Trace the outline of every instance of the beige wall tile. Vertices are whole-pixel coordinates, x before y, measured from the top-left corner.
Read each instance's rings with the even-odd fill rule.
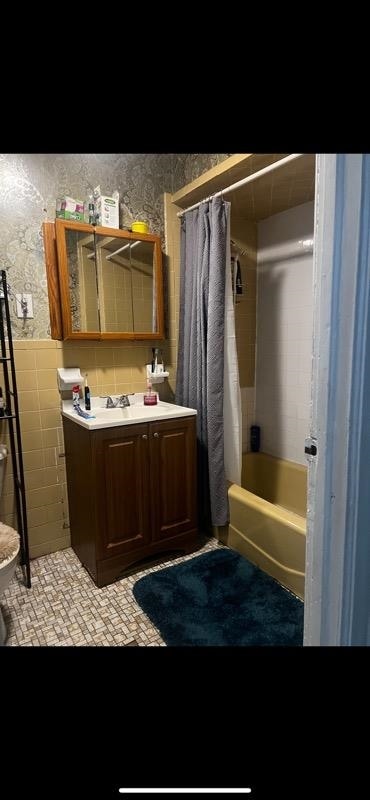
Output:
[[[96,364],[97,367],[108,367],[113,366],[113,349],[111,348],[109,349],[95,348],[95,352]]]
[[[47,508],[41,507],[36,508],[28,509],[27,514],[27,519],[29,528],[37,526],[44,524],[48,521],[47,514]]]
[[[52,553],[66,548],[70,547],[70,535],[67,531],[67,534],[57,539],[50,540],[40,544],[30,545],[30,558],[33,559],[38,558],[46,554]]]
[[[29,508],[36,508],[41,506],[45,506],[49,505],[54,504],[61,500],[61,489],[60,485],[55,485],[33,490],[29,490],[27,498],[27,504]]]
[[[113,350],[113,361],[114,365],[119,366],[126,366],[130,364],[128,357],[128,353],[130,352],[128,347],[117,347],[115,343]]]
[[[48,506],[44,509],[46,514],[46,520],[44,521],[52,522],[65,519],[66,516],[68,520],[68,514],[69,513],[65,514],[64,505],[63,503],[53,504]]]
[[[25,472],[25,482],[26,492],[33,489],[37,489],[45,486],[45,469],[34,470]]]
[[[41,424],[40,415],[40,411],[23,411],[19,416],[22,434],[31,431],[40,430]]]
[[[65,367],[71,367],[76,366],[80,367],[82,373],[87,370],[94,369],[96,365],[95,350],[92,346],[83,348],[74,346],[73,348],[65,348],[63,351],[63,362]]]
[[[59,392],[55,389],[44,389],[39,391],[39,402],[41,410],[56,409],[60,409],[60,396]]]
[[[44,454],[44,467],[53,467],[58,465],[59,458],[58,457],[58,446],[53,447],[45,448],[43,452]]]
[[[23,460],[24,470],[26,471],[42,469],[45,465],[45,452],[43,449],[39,449],[28,452],[23,452]]]
[[[18,392],[25,391],[33,390],[37,389],[37,375],[36,371],[30,370],[16,370],[16,376],[17,386]]]
[[[122,383],[130,383],[132,379],[132,371],[131,367],[123,366],[117,366],[114,368],[115,376],[115,381],[117,384]]]
[[[56,349],[51,350],[49,349],[43,349],[36,352],[36,364],[37,370],[45,369],[43,370],[52,369],[56,370],[57,366],[57,353]]]
[[[66,469],[64,464],[60,464],[57,468],[57,482],[62,484],[67,482],[66,481]]]
[[[5,496],[11,494],[13,494],[14,490],[14,479],[13,474],[10,474],[5,477],[4,476],[3,482],[2,495]]]
[[[43,445],[42,436],[41,438],[41,433],[38,429],[37,431],[30,431],[22,432],[21,439],[22,437],[22,447],[24,452],[32,450],[39,450]]]
[[[57,447],[59,443],[58,440],[58,431],[56,427],[51,429],[43,430],[41,434],[43,446],[44,448]]]
[[[39,390],[52,389],[58,391],[57,380],[57,374],[56,369],[41,369],[37,371],[37,385]]]
[[[132,390],[132,384],[131,382],[129,383],[122,383],[124,384],[118,383],[116,385],[115,392],[118,394],[130,394]]]
[[[35,339],[31,340],[29,339],[25,340],[17,339],[13,341],[13,345],[14,349],[32,350],[49,349],[56,349],[57,345],[57,341],[50,339]]]
[[[65,529],[63,529],[63,523],[60,519],[56,521],[49,522],[29,529],[29,541],[30,547],[55,539],[58,539],[65,535]]]
[[[40,412],[41,422],[41,426],[44,431],[44,429],[55,428],[59,426],[57,425],[61,425],[61,414],[60,409],[54,409],[52,410],[43,410]]]
[[[39,411],[39,397],[37,391],[18,391],[18,398],[19,408],[20,412],[33,411]]]
[[[5,515],[14,514],[16,509],[15,500],[14,494],[9,494],[7,495],[3,495],[0,501],[0,509],[1,519],[4,519]]]
[[[26,350],[16,350],[14,356],[15,354],[15,365],[17,374],[19,370],[35,370],[36,364],[35,352]]]
[[[46,467],[44,471],[45,474],[44,479],[44,485],[49,486],[55,484],[60,483],[59,476],[59,467],[52,466],[50,467]]]
[[[115,394],[116,390],[116,388],[115,383],[109,384],[103,383],[103,384],[97,387],[97,392],[98,396],[103,396]]]
[[[115,370],[113,366],[108,368],[98,367],[97,370],[97,386],[103,386],[106,384],[115,385]]]

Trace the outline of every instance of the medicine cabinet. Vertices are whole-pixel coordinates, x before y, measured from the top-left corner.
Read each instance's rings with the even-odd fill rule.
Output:
[[[44,223],[43,228],[52,338],[61,339],[92,339],[97,340],[112,339],[164,339],[162,257],[160,237],[153,234],[143,234],[57,219],[54,223]]]

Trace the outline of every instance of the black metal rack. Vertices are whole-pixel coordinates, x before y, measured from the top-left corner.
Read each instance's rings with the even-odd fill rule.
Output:
[[[11,325],[9,309],[7,280],[6,271],[2,269],[0,285],[0,331],[1,351],[0,362],[3,368],[5,392],[5,399],[4,414],[0,417],[0,421],[6,420],[9,425],[9,435],[12,460],[18,529],[20,540],[21,563],[27,588],[31,588],[31,580],[28,538],[27,516],[23,461],[17,388]]]

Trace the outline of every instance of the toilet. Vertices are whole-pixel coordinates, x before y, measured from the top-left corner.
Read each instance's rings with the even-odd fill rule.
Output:
[[[1,597],[3,593],[8,586],[13,577],[17,565],[20,546],[20,538],[18,533],[12,528],[0,521],[0,646],[5,644],[7,636],[6,626],[3,617],[1,606]],[[4,474],[5,463],[7,455],[7,448],[2,444],[0,444],[0,495],[1,497]]]

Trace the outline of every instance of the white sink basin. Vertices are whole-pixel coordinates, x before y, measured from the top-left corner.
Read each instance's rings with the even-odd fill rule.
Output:
[[[123,425],[127,425],[185,416],[196,415],[196,410],[160,401],[154,406],[144,406],[142,393],[129,396],[130,406],[122,408],[105,408],[106,400],[98,397],[91,398],[91,411],[87,412],[93,417],[86,419],[78,415],[73,408],[72,400],[62,402],[62,415],[83,427],[92,430],[107,428]],[[80,407],[84,411],[84,401],[80,399]]]

